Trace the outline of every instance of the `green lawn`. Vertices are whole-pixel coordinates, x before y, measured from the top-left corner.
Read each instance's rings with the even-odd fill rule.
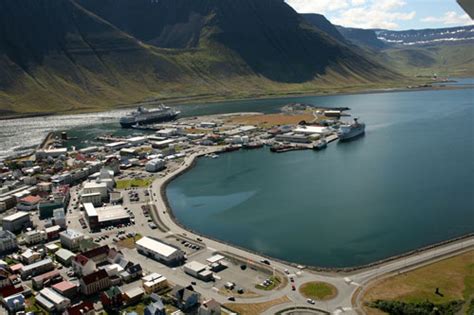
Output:
[[[309,282],[300,286],[299,290],[302,295],[308,298],[319,300],[326,300],[334,298],[337,294],[337,289],[333,286],[327,283],[321,282]]]
[[[150,186],[153,181],[154,177],[149,177],[151,178],[139,179],[134,179],[118,180],[116,183],[116,188],[119,189],[125,189],[134,187],[139,188],[144,188]]]
[[[438,304],[442,304],[461,300],[465,301],[465,310],[469,307],[470,303],[474,298],[474,250],[466,253],[453,257],[398,275],[378,281],[368,288],[363,297],[364,302],[369,303],[377,300],[392,301],[398,301],[408,303],[420,303],[426,301]],[[373,313],[370,308],[366,308],[367,313]],[[438,288],[441,294],[436,294],[436,288]]]

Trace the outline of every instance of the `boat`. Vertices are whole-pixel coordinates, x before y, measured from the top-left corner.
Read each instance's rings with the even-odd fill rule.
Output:
[[[131,128],[138,125],[142,125],[160,122],[170,121],[176,119],[180,112],[161,104],[160,106],[154,109],[147,109],[140,105],[137,110],[130,113],[120,118],[120,123],[123,128]]]
[[[265,145],[261,142],[254,142],[246,144],[243,147],[246,149],[256,149],[261,148]]]
[[[313,149],[317,151],[325,149],[327,146],[327,141],[325,139],[321,139],[323,140],[319,140],[316,144],[313,145]]]
[[[351,124],[341,125],[339,129],[338,134],[337,132],[340,141],[347,141],[355,138],[364,134],[365,132],[365,124],[360,122],[359,122],[357,118],[354,118],[354,122]]]

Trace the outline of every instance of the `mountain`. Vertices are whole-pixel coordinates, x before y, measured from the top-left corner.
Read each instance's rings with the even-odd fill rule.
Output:
[[[338,32],[347,40],[357,45],[377,50],[383,49],[388,47],[389,45],[385,42],[378,38],[377,34],[374,30],[366,29],[351,28],[339,26],[337,26]]]
[[[122,103],[128,103],[151,99],[165,100],[255,97],[266,95],[282,95],[296,93],[309,93],[394,84],[393,80],[400,80],[401,76],[308,23],[282,0],[21,0],[2,0],[0,4],[0,110],[6,113],[84,111],[104,109]]]
[[[333,24],[328,20],[327,20],[325,16],[320,14],[301,14],[306,21],[312,25],[317,29],[324,32],[333,38],[336,39],[341,42],[347,42],[347,40]]]
[[[421,46],[443,44],[459,44],[474,43],[474,25],[469,26],[455,27],[448,28],[434,29],[411,30],[401,31],[380,30],[376,30],[377,36],[383,42],[390,44],[404,46]]]

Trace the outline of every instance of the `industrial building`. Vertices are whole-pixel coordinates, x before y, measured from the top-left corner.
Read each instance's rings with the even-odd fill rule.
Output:
[[[157,172],[163,170],[165,167],[165,161],[162,159],[153,159],[146,164],[145,169],[148,172]]]
[[[64,310],[71,305],[71,301],[67,298],[58,293],[52,289],[48,288],[43,288],[40,292],[36,297],[36,301],[44,308],[49,312],[53,313],[54,312],[60,312]]]
[[[185,257],[184,258],[185,253],[178,249],[162,242],[149,237],[144,237],[136,242],[137,251],[143,255],[147,256],[166,265],[171,266],[180,265],[184,261]]]
[[[93,230],[99,229],[108,226],[122,224],[126,224],[130,222],[130,216],[124,208],[120,205],[116,205],[98,208],[94,208],[96,207],[91,203],[84,204],[85,214],[85,218],[87,219],[90,229]]]
[[[11,215],[3,218],[2,223],[3,230],[11,231],[12,233],[16,233],[22,231],[23,229],[31,226],[31,222],[30,218],[29,213],[21,211],[20,211],[13,214]]]
[[[208,270],[206,265],[200,263],[196,261],[192,261],[187,263],[186,263],[183,268],[185,273],[190,275],[198,279],[205,281],[211,281],[213,277],[213,275],[212,271]]]

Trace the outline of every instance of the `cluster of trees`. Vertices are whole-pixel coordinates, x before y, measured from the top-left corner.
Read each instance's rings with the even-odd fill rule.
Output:
[[[397,301],[376,300],[376,301],[369,303],[369,306],[375,308],[379,309],[389,314],[394,315],[453,315],[458,313],[461,309],[465,301],[451,301],[446,303],[440,304],[435,304],[429,301],[426,301],[418,303],[408,303]]]

